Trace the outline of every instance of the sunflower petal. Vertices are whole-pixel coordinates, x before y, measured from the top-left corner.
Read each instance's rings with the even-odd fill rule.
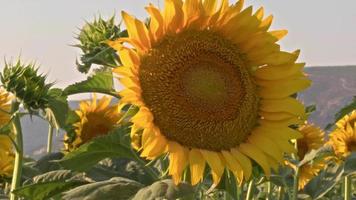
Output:
[[[206,150],[200,150],[204,158],[208,163],[211,168],[213,177],[213,181],[216,186],[220,181],[222,174],[223,176],[224,170],[224,166],[222,161],[217,152],[210,151]]]
[[[262,168],[264,171],[266,176],[270,176],[271,173],[270,166],[268,163],[267,159],[263,152],[256,147],[255,145],[248,143],[244,143],[240,145],[239,150],[244,154],[248,156],[252,159],[256,161]]]
[[[198,183],[203,179],[203,175],[205,168],[206,163],[202,155],[199,150],[195,149],[193,149],[189,151],[189,159],[190,167],[191,179],[191,183],[192,185],[196,185]]]
[[[144,23],[140,21],[123,11],[122,12],[122,17],[125,23],[128,33],[130,37],[131,38],[141,44],[145,49],[142,50],[147,51],[151,46],[151,44],[149,36],[148,31]]]

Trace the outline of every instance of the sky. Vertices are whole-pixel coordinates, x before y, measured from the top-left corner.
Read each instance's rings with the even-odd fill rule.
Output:
[[[40,66],[41,71],[48,74],[50,80],[55,81],[58,87],[64,87],[69,84],[85,79],[85,76],[76,70],[75,61],[80,54],[80,50],[69,46],[76,43],[74,37],[85,20],[91,20],[97,15],[109,17],[116,13],[117,21],[120,21],[120,13],[122,9],[141,19],[147,17],[143,7],[150,3],[163,5],[163,0],[126,0],[0,0],[0,71],[3,67],[3,58],[16,60],[19,54],[24,61],[36,61]],[[272,29],[287,29],[290,33],[281,41],[282,49],[290,51],[298,49],[302,51],[299,61],[306,62],[310,66],[356,65],[356,0],[350,0],[258,0],[245,0],[245,5],[253,5],[255,11],[260,6],[264,6],[266,15],[273,14],[275,18]]]

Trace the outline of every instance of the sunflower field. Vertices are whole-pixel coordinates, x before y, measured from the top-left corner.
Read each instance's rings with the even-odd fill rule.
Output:
[[[305,63],[298,62],[299,50],[291,52],[283,51],[278,42],[287,34],[287,30],[269,30],[274,17],[264,15],[264,9],[245,6],[243,0],[230,4],[228,0],[165,0],[162,9],[150,3],[146,8],[148,18],[141,20],[122,10],[121,15],[122,23],[116,23],[114,17],[107,19],[99,17],[85,24],[78,33],[76,46],[83,53],[76,63],[78,71],[87,75],[87,79],[62,88],[56,88],[54,83],[49,82],[46,75],[39,73],[39,67],[34,63],[6,61],[0,73],[0,199],[21,200],[154,200],[158,199],[207,200],[223,199],[228,200],[277,199],[281,200],[312,199],[356,199],[356,150],[356,98],[335,115],[335,120],[323,129],[307,120],[315,109],[315,105],[304,105],[297,95],[312,84],[304,70]],[[20,119],[27,115],[40,117],[49,123],[48,133],[43,133],[43,137],[48,137],[47,154],[39,159],[33,159],[24,155],[24,138]],[[78,108],[71,108],[68,103],[69,96],[83,93],[91,94],[92,99],[80,101]],[[64,130],[62,151],[53,152],[53,136],[60,130]]]

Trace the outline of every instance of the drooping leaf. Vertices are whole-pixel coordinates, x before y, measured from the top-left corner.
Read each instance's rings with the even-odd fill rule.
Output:
[[[36,168],[43,173],[50,172],[48,171],[58,170],[60,169],[60,165],[57,163],[52,161],[57,160],[63,158],[64,154],[60,152],[54,152],[56,153],[51,153],[46,155],[42,157],[37,161],[35,162],[34,167]]]
[[[133,153],[130,149],[122,145],[120,141],[121,134],[126,134],[129,129],[122,127],[117,129],[112,133],[104,136],[98,137],[87,143],[81,146],[77,149],[65,155],[65,157],[61,160],[59,160],[60,165],[68,169],[80,171],[85,171],[92,167],[100,161],[106,158],[134,158]]]
[[[84,185],[73,189],[69,191],[64,193],[61,199],[66,200],[96,200],[100,199],[111,200],[125,200],[130,199],[130,197],[134,195],[137,191],[143,187],[143,185],[135,181],[128,179],[120,177],[116,177],[107,181],[103,181]]]
[[[32,184],[24,186],[15,190],[14,193],[22,197],[33,200],[46,200],[65,191],[83,184],[85,184],[85,182],[76,178],[74,173],[68,170],[56,170],[58,171],[53,171],[43,174],[37,176],[32,179]]]
[[[179,185],[175,185],[171,179],[167,179],[165,180],[161,180],[156,182],[151,185],[141,189],[137,193],[133,198],[132,200],[140,200],[144,199],[146,200],[165,199],[175,199],[182,198],[190,196],[194,194],[194,189],[190,184],[184,183],[180,183]]]
[[[100,71],[102,72],[98,72],[91,76],[89,76],[87,80],[70,85],[66,88],[64,90],[64,94],[66,95],[70,95],[82,93],[91,93],[95,92],[108,94],[111,95],[118,97],[118,95],[114,92],[113,87],[113,77],[111,72],[105,71]]]

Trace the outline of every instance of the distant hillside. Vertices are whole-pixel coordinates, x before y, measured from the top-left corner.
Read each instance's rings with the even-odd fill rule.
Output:
[[[337,66],[335,67],[307,67],[305,71],[313,82],[312,86],[308,89],[300,94],[299,98],[303,101],[308,105],[313,104],[317,104],[317,111],[311,115],[311,121],[320,126],[324,128],[328,123],[333,122],[334,115],[338,110],[351,101],[353,96],[356,96],[356,66]]]
[[[324,128],[329,123],[333,121],[334,115],[337,111],[351,100],[353,96],[356,96],[356,66],[339,66],[335,67],[332,66],[328,67],[307,67],[306,72],[314,84],[308,89],[300,94],[299,97],[306,105],[315,104],[317,105],[317,111],[311,115],[311,120],[312,122]],[[25,150],[26,154],[37,158],[45,153],[45,145],[47,142],[47,136],[48,126],[46,122],[38,118],[34,117],[33,122],[28,118],[23,119],[23,125],[25,145]],[[56,150],[62,149],[62,144],[63,132],[60,132],[55,139]],[[76,108],[78,104],[78,101],[73,101],[69,103],[72,108]]]

